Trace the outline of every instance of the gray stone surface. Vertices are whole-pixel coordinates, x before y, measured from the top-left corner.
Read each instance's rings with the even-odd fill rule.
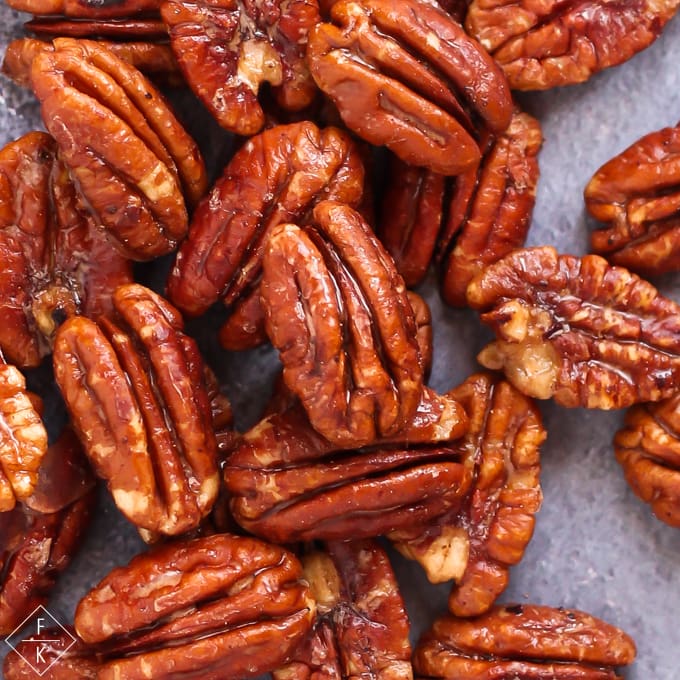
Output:
[[[603,617],[630,632],[638,643],[639,659],[626,676],[630,680],[676,680],[680,674],[680,627],[677,623],[680,606],[680,533],[658,522],[627,487],[612,454],[611,440],[622,414],[565,410],[548,403],[541,406],[550,435],[543,454],[544,505],[539,515],[535,536],[522,563],[513,570],[511,586],[503,599],[577,607]],[[522,104],[543,122],[546,141],[540,158],[542,173],[530,244],[552,243],[564,252],[585,253],[589,226],[583,211],[582,192],[586,180],[605,161],[645,133],[675,123],[680,114],[680,20],[674,20],[658,43],[626,64],[595,77],[587,84],[551,92],[521,96]],[[81,553],[63,579],[48,608],[63,621],[69,621],[78,598],[115,565],[125,563],[142,545],[132,528],[123,521],[104,493],[98,514]],[[433,386],[447,390],[475,369],[474,357],[487,337],[472,313],[447,310],[441,305],[430,281],[424,288],[436,320]],[[241,425],[251,423],[268,391],[276,363],[268,349],[233,358],[219,349],[210,332],[202,329],[203,347],[233,400]],[[435,615],[445,610],[448,586],[432,587],[415,565],[395,557],[395,566],[405,592],[415,638]],[[0,140],[1,144],[39,125],[37,108],[30,95],[3,79],[0,83]],[[230,148],[230,141],[198,111],[198,105],[186,96],[182,101],[184,113],[217,173]],[[0,8],[0,50],[20,31],[20,16],[4,7]],[[664,291],[680,300],[673,276],[663,280]],[[141,271],[144,280],[162,281],[159,272]],[[46,386],[45,375],[32,378],[33,384]],[[57,420],[58,406],[49,411]]]

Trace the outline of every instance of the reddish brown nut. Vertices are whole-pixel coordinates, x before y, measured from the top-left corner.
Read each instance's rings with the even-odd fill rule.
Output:
[[[168,27],[171,44],[187,82],[222,127],[238,134],[250,136],[260,132],[265,123],[265,115],[258,100],[258,92],[265,81],[272,86],[278,105],[288,110],[300,110],[312,103],[316,89],[304,59],[308,31],[320,21],[317,0],[263,0],[256,2],[240,0],[165,0],[161,6],[161,14]]]
[[[614,667],[631,664],[636,656],[636,649],[633,640],[621,630],[597,618],[580,611],[536,605],[505,605],[496,607],[483,616],[471,619],[457,619],[451,616],[440,617],[418,643],[413,660],[415,672],[424,677],[452,680],[621,680]]]
[[[60,15],[72,17],[105,19],[119,17],[126,17],[141,13],[157,11],[161,0],[14,0],[7,4],[17,10],[37,15]]]
[[[355,205],[361,200],[364,177],[363,166],[354,145],[346,134],[335,128],[320,130],[310,121],[270,129],[251,139],[236,153],[209,194],[196,210],[186,241],[182,244],[168,282],[168,297],[184,312],[194,315],[202,314],[219,299],[233,309],[239,323],[229,324],[240,347],[249,343],[241,337],[249,334],[255,336],[255,344],[262,339],[262,316],[259,300],[262,255],[272,229],[282,222],[303,220],[316,202],[328,198]],[[251,326],[239,326],[240,319],[257,319]],[[224,331],[222,341],[229,345],[230,334]]]
[[[412,680],[411,651],[409,640],[409,621],[396,579],[386,553],[376,541],[363,541],[329,542],[302,555],[304,574],[316,601],[318,615],[313,628],[288,664],[272,673],[274,680],[341,680],[353,678],[381,678],[393,680]]]
[[[125,516],[143,530],[165,534],[179,534],[196,527],[210,511],[218,492],[217,446],[202,360],[195,342],[183,333],[183,323],[179,312],[153,292],[139,285],[131,284],[117,289],[112,297],[116,315],[101,318],[98,323],[77,316],[61,326],[57,334],[54,356],[55,378],[62,392],[76,431],[98,475],[106,480],[116,503]]]
[[[49,39],[60,36],[66,36],[74,38],[107,38],[111,40],[145,40],[158,41],[167,40],[167,31],[165,25],[160,18],[149,17],[110,19],[78,19],[59,17],[40,16],[36,17],[24,24],[25,29],[35,34]],[[176,64],[173,59],[174,66],[178,68]]]
[[[407,557],[417,560],[425,569],[429,580],[434,583],[456,580],[447,605],[455,616],[474,616],[487,611],[508,585],[509,567],[519,562],[533,534],[535,513],[539,510],[542,500],[539,449],[546,436],[538,410],[530,401],[506,382],[485,374],[476,374],[448,394],[465,407],[470,417],[470,427],[465,437],[454,445],[471,476],[471,486],[459,504],[424,527],[409,527],[390,536],[398,550]]]
[[[65,317],[80,313],[95,315],[111,309],[110,297],[114,287],[132,280],[130,263],[114,251],[98,225],[82,207],[76,188],[64,166],[58,158],[54,141],[44,133],[32,132],[0,149],[0,313],[0,348],[11,362],[23,367],[37,366],[45,355],[49,354],[57,324]]]
[[[43,119],[48,130],[56,140],[61,158],[68,168],[91,212],[121,250],[137,259],[148,259],[170,252],[185,235],[188,227],[186,202],[191,206],[204,194],[207,184],[205,168],[197,146],[173,115],[160,94],[140,72],[97,42],[60,37],[54,41],[54,51],[42,51],[34,58],[31,73],[33,88],[41,104]]]
[[[475,40],[467,36],[463,28],[434,3],[417,0],[339,0],[331,9],[332,23],[319,23],[310,33],[307,55],[311,72],[320,89],[334,101],[347,127],[372,144],[386,146],[406,162],[448,175],[459,174],[478,161],[480,153],[475,136],[479,127],[501,132],[508,126],[513,108],[507,82],[500,69]]]
[[[537,0],[473,0],[467,13],[465,26],[469,33],[478,39],[502,67],[513,89],[522,90],[540,90],[558,86],[582,82],[598,71],[624,62],[654,42],[667,22],[675,13],[678,7],[678,0],[638,0],[622,3],[617,0]]]
[[[592,177],[585,189],[584,195],[587,211],[606,226],[594,231],[591,236],[592,249],[614,263],[645,275],[651,276],[680,269],[680,126],[660,130],[643,137],[601,167]]]
[[[626,407],[638,402],[657,401],[673,395],[680,379],[680,307],[660,294],[652,285],[623,268],[610,266],[604,259],[591,254],[582,258],[558,254],[553,247],[516,250],[472,280],[467,292],[469,305],[483,312],[481,319],[493,329],[497,337],[477,357],[484,367],[504,370],[510,382],[525,394],[542,399],[552,397],[563,406],[608,409]]]
[[[98,680],[111,680],[115,678],[164,680],[201,677],[210,680],[255,677],[282,664],[310,629],[315,613],[315,606],[298,560],[288,551],[255,539],[224,534],[194,540],[171,543],[135,557],[127,566],[115,569],[81,600],[75,613],[75,631],[86,644],[104,645],[107,651],[97,675]]]

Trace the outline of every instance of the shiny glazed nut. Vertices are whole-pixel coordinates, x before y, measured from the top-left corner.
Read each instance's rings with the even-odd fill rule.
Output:
[[[536,605],[507,605],[496,607],[483,616],[471,619],[459,619],[449,616],[439,618],[419,642],[414,655],[414,669],[420,676],[452,680],[620,680],[614,667],[632,664],[636,654],[634,641],[621,630],[599,619],[580,611]]]
[[[304,576],[317,603],[317,617],[312,630],[293,656],[292,662],[272,673],[274,680],[342,680],[354,678],[372,678],[388,680],[412,680],[413,676],[410,659],[409,622],[396,578],[386,553],[376,541],[333,541],[303,554],[302,559]]]
[[[42,116],[48,130],[56,140],[60,157],[68,168],[90,210],[120,250],[137,259],[149,259],[170,252],[186,234],[188,223],[184,192],[188,205],[194,205],[207,189],[205,168],[197,146],[180,125],[159,93],[139,71],[96,42],[61,38],[54,41],[54,50],[42,52],[34,57],[31,73],[33,88],[41,104]]]
[[[411,0],[339,0],[331,9],[332,23],[319,23],[310,33],[307,55],[311,72],[320,89],[334,101],[347,127],[372,144],[386,146],[405,162],[448,175],[459,174],[478,161],[480,153],[476,139],[477,130],[486,128],[501,133],[509,124],[513,106],[508,86],[500,69],[475,40],[466,35],[463,28],[434,3]]]
[[[260,132],[265,123],[265,115],[258,100],[258,92],[265,82],[271,84],[278,105],[288,110],[299,110],[309,105],[315,96],[316,88],[304,60],[308,32],[320,19],[317,0],[257,0],[167,0],[161,4],[161,14],[168,27],[171,45],[189,85],[223,128],[235,133],[249,136]]]
[[[593,217],[607,225],[591,233],[592,250],[613,262],[645,275],[651,276],[680,269],[680,126],[660,130],[643,137],[604,165],[593,175],[584,192],[586,207]]]
[[[120,39],[129,40],[133,38],[137,40],[167,40],[167,30],[160,18],[148,17],[101,19],[77,19],[61,17],[42,16],[36,17],[24,24],[25,29],[45,38],[62,37],[66,36],[76,38],[108,38],[112,40]],[[163,48],[170,50],[168,45]]]
[[[482,311],[481,319],[493,329],[497,337],[477,358],[485,367],[504,370],[510,382],[525,394],[542,399],[552,397],[563,406],[608,409],[626,407],[638,402],[661,400],[675,393],[680,376],[680,307],[660,294],[652,285],[623,268],[610,266],[604,259],[592,254],[581,258],[558,254],[553,247],[516,250],[472,280],[467,292],[469,306]]]
[[[251,139],[236,153],[211,191],[195,212],[186,241],[182,244],[168,281],[168,296],[184,313],[200,315],[221,298],[240,319],[257,319],[252,327],[244,329],[239,323],[234,324],[240,347],[247,343],[237,331],[255,336],[255,344],[262,339],[262,314],[259,302],[259,283],[263,251],[272,229],[282,222],[304,220],[316,202],[329,198],[355,205],[361,200],[364,178],[363,166],[354,145],[346,134],[335,128],[320,130],[311,121],[271,128]],[[222,339],[228,346],[230,333],[222,334]]]
[[[288,551],[255,539],[223,534],[210,537],[171,543],[135,557],[127,566],[116,568],[79,602],[75,616],[75,631],[88,644],[106,643],[109,650],[97,675],[98,680],[111,680],[115,678],[164,680],[201,677],[210,680],[255,677],[285,662],[295,647],[309,631],[315,615],[315,605],[303,576],[300,562]]]
[[[678,0],[637,0],[623,3],[616,0],[569,0],[558,2],[550,0],[473,0],[467,13],[465,25],[469,33],[478,39],[502,67],[513,89],[522,90],[542,90],[557,86],[582,82],[598,71],[624,62],[651,44],[658,36],[666,23],[675,13],[679,4]]]
[[[104,19],[118,17],[126,17],[145,12],[151,12],[159,8],[160,0],[12,0],[8,4],[14,9],[36,15],[61,15],[71,17],[93,18]]]
[[[210,511],[218,492],[217,446],[202,360],[195,342],[183,333],[183,324],[179,312],[153,292],[135,283],[117,288],[113,297],[116,315],[100,318],[97,323],[77,316],[60,327],[55,344],[54,360],[55,378],[62,392],[76,431],[98,475],[106,480],[118,507],[128,519],[144,530],[174,535],[195,528]]]
[[[476,374],[448,394],[465,407],[470,417],[470,427],[465,437],[454,444],[471,476],[470,488],[457,506],[424,527],[409,527],[390,536],[398,550],[405,556],[418,561],[425,568],[429,581],[437,583],[452,579],[456,581],[448,601],[449,609],[455,616],[473,616],[486,612],[507,586],[510,566],[518,564],[533,533],[534,517],[541,504],[539,448],[546,436],[538,410],[530,401],[505,381],[500,381],[487,374]]]

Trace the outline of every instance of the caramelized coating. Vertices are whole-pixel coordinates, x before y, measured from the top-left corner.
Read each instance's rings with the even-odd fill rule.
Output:
[[[126,17],[147,12],[157,11],[161,0],[12,0],[8,4],[14,9],[36,15],[60,15],[77,18],[86,18],[107,19],[119,17]]]
[[[149,17],[110,19],[78,19],[59,17],[42,16],[36,17],[24,24],[25,28],[35,34],[50,39],[55,37],[90,38],[107,38],[113,40],[129,40],[133,38],[138,41],[145,40],[158,41],[167,40],[167,30],[160,18]],[[125,53],[125,48],[121,44],[121,50]],[[164,45],[164,51],[169,48]],[[118,54],[124,59],[124,54]],[[117,47],[121,43],[114,43]]]

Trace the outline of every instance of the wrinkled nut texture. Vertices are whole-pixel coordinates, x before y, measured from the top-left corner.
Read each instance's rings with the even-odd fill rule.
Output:
[[[448,394],[465,407],[470,417],[470,427],[464,438],[453,443],[469,473],[470,486],[458,505],[423,527],[409,527],[404,531],[390,535],[397,549],[405,556],[416,560],[424,567],[431,582],[456,581],[449,598],[449,610],[456,616],[475,616],[489,609],[508,584],[509,567],[519,562],[533,533],[534,517],[541,504],[539,448],[546,436],[539,413],[533,403],[507,383],[486,374],[475,374]]]
[[[461,26],[434,3],[405,0],[395,3],[388,0],[339,0],[331,9],[332,23],[319,23],[310,33],[307,54],[311,72],[319,88],[333,100],[348,128],[370,143],[386,146],[405,162],[448,175],[459,174],[479,160],[480,152],[476,136],[481,128],[501,133],[509,124],[512,108],[509,86],[501,70],[478,43],[467,35]]]
[[[104,19],[133,16],[133,15],[158,10],[161,0],[16,0],[12,0],[8,4],[14,9],[36,15],[61,15],[76,18],[89,18]]]
[[[167,0],[161,4],[161,14],[168,28],[172,48],[189,85],[222,127],[237,134],[250,136],[261,131],[265,124],[265,114],[258,100],[258,92],[264,83],[271,85],[278,105],[289,110],[299,110],[309,105],[315,97],[316,88],[304,60],[308,31],[320,21],[317,0],[259,0]]]
[[[680,396],[675,396],[657,403],[633,406],[626,414],[624,427],[618,431],[614,439],[616,458],[623,468],[626,479],[638,497],[650,504],[655,515],[662,521],[672,526],[680,527]]]
[[[552,246],[515,251],[472,280],[467,292],[469,306],[482,311],[481,319],[493,329],[498,339],[479,353],[478,360],[487,368],[504,370],[508,380],[524,394],[543,399],[552,397],[563,406],[608,409],[626,407],[638,402],[657,401],[673,395],[680,378],[680,307],[660,294],[652,285],[625,269],[611,266],[601,257],[590,255],[581,258],[558,254]]]
[[[272,128],[252,138],[236,153],[211,191],[195,212],[186,241],[181,246],[168,281],[168,296],[182,311],[192,315],[200,315],[220,299],[238,315],[243,306],[251,310],[244,318],[260,315],[257,324],[243,332],[261,338],[263,315],[259,303],[259,284],[263,252],[272,229],[282,222],[304,220],[314,204],[321,200],[332,199],[355,205],[359,203],[363,190],[364,172],[360,157],[349,136],[335,128],[320,129],[306,121]]]
[[[428,392],[410,426],[393,441],[383,440],[365,448],[340,448],[327,441],[313,428],[299,403],[293,403],[285,412],[270,415],[245,433],[224,467],[224,480],[231,497],[231,507],[234,518],[246,530],[278,543],[317,539],[367,538],[425,523],[456,505],[469,485],[468,472],[450,440],[461,436],[460,403]]]
[[[635,644],[631,638],[621,630],[599,619],[580,611],[536,605],[507,605],[496,607],[483,616],[470,619],[460,619],[448,616],[437,619],[430,630],[425,633],[416,648],[413,661],[415,673],[431,678],[445,678],[449,680],[490,680],[511,678],[521,680],[621,680],[615,671],[615,667],[631,664],[636,656]]]
[[[112,299],[117,314],[94,321],[77,316],[60,327],[55,344],[54,360],[55,378],[63,395],[75,429],[98,475],[106,480],[118,507],[129,520],[144,530],[174,535],[195,528],[210,511],[218,492],[217,446],[202,360],[195,342],[182,332],[183,323],[179,312],[153,292],[136,283],[117,288]]]
[[[654,42],[667,22],[675,13],[679,4],[678,0],[635,0],[623,3],[616,0],[537,0],[473,0],[468,11],[465,24],[467,31],[481,42],[503,69],[513,90],[542,90],[557,86],[583,82],[602,69],[621,64]]]
[[[658,130],[643,137],[601,167],[592,177],[585,189],[584,196],[587,210],[596,219],[604,223],[603,227],[594,231],[591,236],[592,249],[615,264],[624,266],[643,275],[652,276],[680,269],[680,126]]]
[[[193,206],[207,189],[206,172],[198,147],[184,130],[159,93],[139,71],[103,46],[93,41],[61,38],[54,41],[54,51],[42,51],[33,58],[31,78],[34,91],[41,104],[42,116],[48,131],[56,140],[60,156],[67,167],[94,217],[106,230],[114,244],[123,252],[136,259],[150,259],[172,251],[188,229],[187,205]]]
[[[382,680],[412,680],[411,651],[409,640],[409,622],[397,581],[386,553],[376,541],[331,541],[302,555],[305,578],[317,603],[317,617],[312,630],[293,656],[289,664],[273,673],[274,680],[348,680],[352,678],[374,678]]]
[[[210,680],[255,677],[282,664],[309,630],[315,615],[315,606],[298,560],[288,551],[252,538],[223,534],[204,538],[170,543],[135,557],[127,566],[116,568],[79,602],[74,619],[76,633],[88,644],[105,644],[108,650],[97,676],[98,680],[131,680],[200,677]]]

